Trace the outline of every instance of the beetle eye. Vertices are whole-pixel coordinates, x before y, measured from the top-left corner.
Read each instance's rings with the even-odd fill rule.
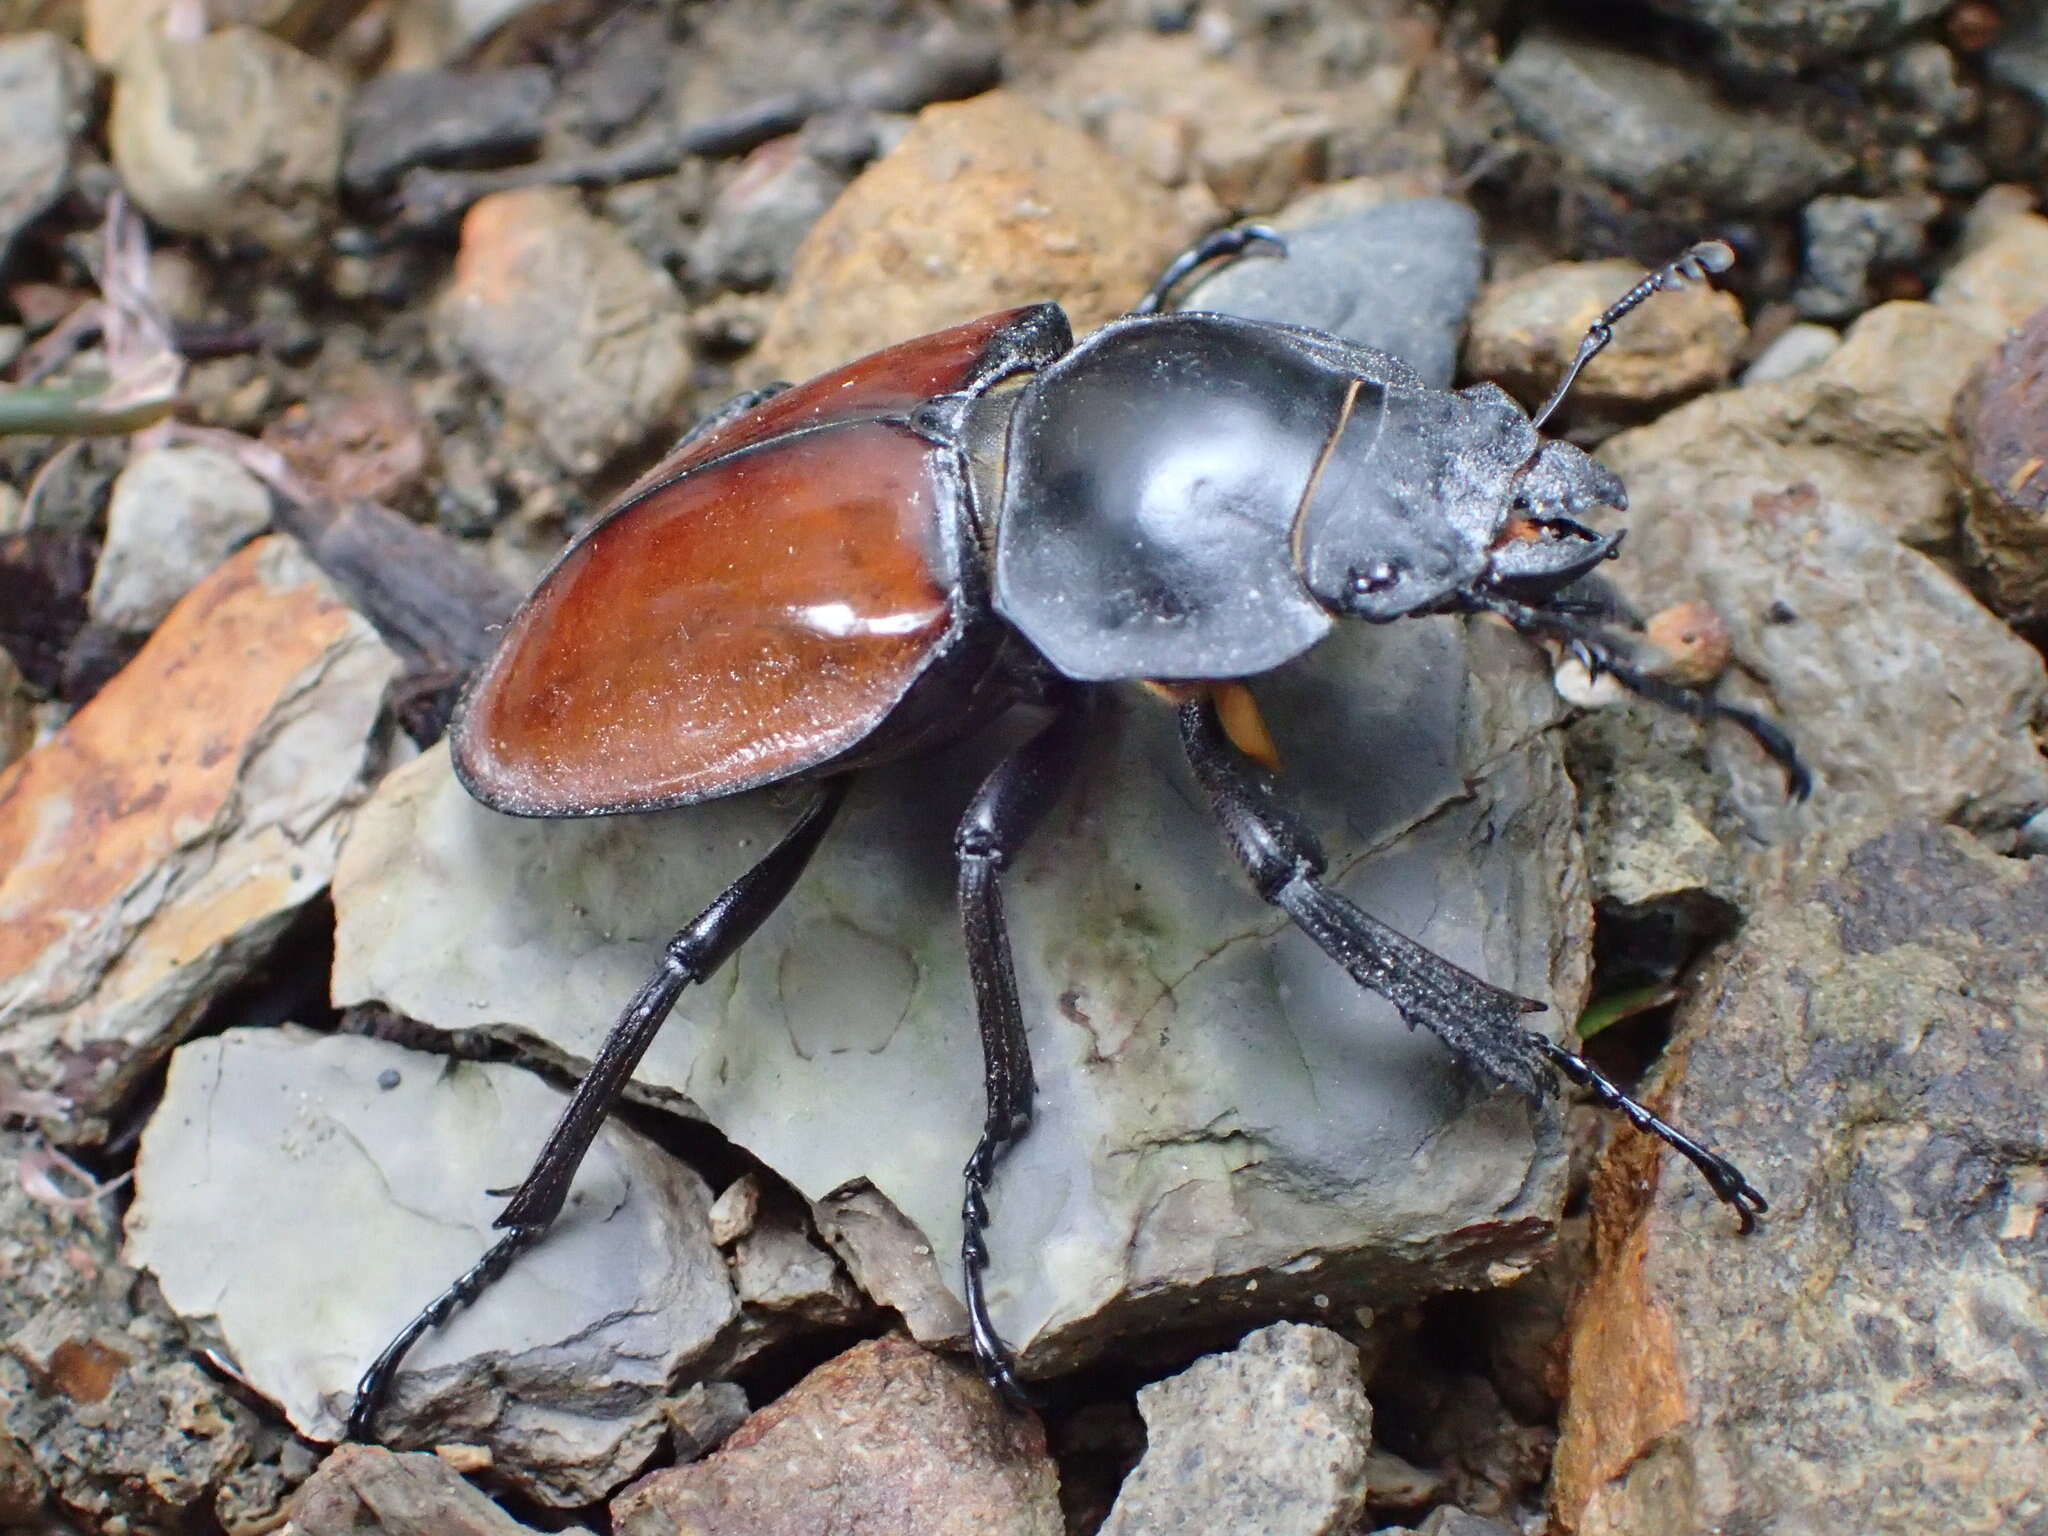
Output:
[[[1355,569],[1349,572],[1349,583],[1354,593],[1360,595],[1375,595],[1384,592],[1398,584],[1401,574],[1399,566],[1395,562],[1383,560],[1362,571]]]

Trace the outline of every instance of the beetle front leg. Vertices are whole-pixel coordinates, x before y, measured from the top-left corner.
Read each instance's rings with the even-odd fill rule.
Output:
[[[1030,1126],[1035,1085],[1000,892],[999,875],[1072,778],[1085,740],[1085,694],[1075,693],[1060,701],[1055,717],[1005,759],[987,777],[960,822],[955,837],[959,901],[984,1060],[986,1107],[983,1131],[964,1169],[962,1277],[973,1352],[987,1381],[1014,1407],[1029,1406],[1029,1396],[1016,1374],[1014,1359],[989,1317],[982,1280],[989,1261],[987,1198],[997,1165]]]
[[[1233,748],[1207,697],[1182,705],[1179,718],[1185,750],[1230,843],[1263,898],[1277,907],[1360,984],[1392,1001],[1406,1023],[1433,1031],[1466,1066],[1535,1100],[1555,1090],[1545,1064],[1592,1092],[1597,1102],[1671,1145],[1699,1169],[1719,1198],[1734,1208],[1745,1233],[1767,1204],[1736,1167],[1631,1099],[1582,1058],[1522,1025],[1519,1017],[1544,1005],[1495,988],[1376,920],[1322,882],[1325,859],[1315,839],[1282,800],[1271,775]]]
[[[612,1027],[522,1183],[514,1190],[491,1190],[511,1197],[493,1224],[507,1232],[480,1261],[430,1303],[397,1334],[360,1378],[345,1432],[350,1440],[367,1440],[378,1407],[406,1354],[419,1338],[474,1301],[547,1231],[560,1213],[576,1173],[591,1144],[685,986],[706,980],[781,904],[808,863],[842,804],[849,781],[843,777],[827,781],[810,807],[778,844],[666,944],[660,965]]]

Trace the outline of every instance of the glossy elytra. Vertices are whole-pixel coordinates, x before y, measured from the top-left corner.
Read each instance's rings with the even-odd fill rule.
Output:
[[[1539,428],[1615,322],[1654,292],[1726,267],[1726,246],[1699,245],[1625,294],[1590,330],[1560,388],[1533,418],[1495,385],[1436,391],[1397,358],[1317,332],[1213,314],[1159,312],[1166,295],[1195,266],[1275,236],[1247,228],[1220,232],[1176,261],[1136,311],[1076,344],[1055,304],[1009,310],[891,348],[805,384],[741,399],[695,430],[547,573],[468,690],[451,732],[456,774],[484,805],[527,817],[590,816],[680,806],[796,778],[819,780],[818,795],[783,840],[668,943],[655,973],[624,1011],[498,1223],[507,1234],[397,1336],[362,1378],[349,1429],[361,1438],[410,1344],[475,1297],[554,1221],[589,1143],[683,988],[707,978],[783,900],[828,829],[852,771],[950,743],[1016,705],[1040,708],[1044,719],[989,776],[957,822],[959,899],[985,1064],[986,1122],[964,1170],[962,1273],[974,1350],[989,1381],[1015,1401],[1024,1391],[984,1302],[988,1191],[1001,1156],[1029,1127],[1034,1087],[998,875],[1060,793],[1078,761],[1099,686],[1141,682],[1174,701],[1186,752],[1227,842],[1258,890],[1342,967],[1485,1078],[1539,1098],[1563,1075],[1688,1157],[1747,1230],[1766,1202],[1731,1163],[1647,1112],[1580,1059],[1519,1022],[1537,1004],[1491,986],[1386,927],[1322,884],[1321,850],[1283,798],[1246,680],[1300,655],[1343,619],[1489,611],[1657,701],[1746,728],[1804,794],[1807,778],[1787,737],[1769,721],[1646,675],[1563,594],[1617,548],[1579,518],[1627,504],[1614,474]]]

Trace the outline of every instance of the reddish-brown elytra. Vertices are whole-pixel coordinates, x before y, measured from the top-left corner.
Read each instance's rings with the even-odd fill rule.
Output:
[[[1035,1088],[997,878],[1078,767],[1094,684],[1148,680],[1176,702],[1188,765],[1253,887],[1361,985],[1381,994],[1484,1078],[1541,1098],[1562,1074],[1690,1158],[1747,1229],[1765,1201],[1733,1165],[1633,1103],[1582,1059],[1518,1022],[1536,1004],[1489,985],[1386,927],[1322,882],[1323,853],[1278,789],[1274,749],[1241,682],[1307,650],[1338,620],[1489,611],[1525,632],[1565,640],[1588,665],[1663,703],[1744,726],[1805,791],[1792,743],[1771,722],[1648,676],[1560,595],[1617,547],[1575,519],[1587,509],[1626,505],[1619,480],[1571,444],[1544,439],[1526,412],[1496,386],[1433,390],[1398,358],[1321,333],[1216,314],[1159,314],[1170,287],[1196,264],[1275,236],[1241,229],[1213,236],[1175,263],[1134,313],[1076,345],[1057,305],[1011,309],[886,350],[796,388],[744,400],[683,441],[547,574],[469,690],[452,732],[454,769],[479,801],[515,815],[579,816],[684,805],[799,776],[825,781],[792,830],[670,941],[654,974],[625,1009],[497,1225],[508,1233],[395,1337],[360,1380],[349,1433],[362,1436],[410,1344],[476,1296],[558,1217],[583,1154],[684,987],[707,979],[784,899],[843,800],[848,769],[955,740],[1013,702],[1045,706],[1049,718],[1011,747],[956,823],[959,903],[985,1065],[986,1119],[963,1176],[961,1273],[972,1344],[987,1378],[1014,1401],[1024,1395],[983,1293],[989,1192],[997,1162],[1029,1125]],[[1723,269],[1733,254],[1704,244],[1642,282],[1595,321],[1571,371],[1605,346],[1612,324],[1655,291]]]
[[[1051,330],[1058,310],[1040,306],[997,313],[888,350],[774,396],[728,423],[688,439],[548,572],[473,685],[450,734],[461,782],[483,803],[512,814],[550,816],[645,810],[702,801],[850,760],[870,761],[921,744],[913,685],[958,697],[994,659],[992,647],[966,645],[976,617],[956,601],[966,493],[945,450],[907,425],[909,414],[936,399],[984,387],[1009,364],[1003,342]]]

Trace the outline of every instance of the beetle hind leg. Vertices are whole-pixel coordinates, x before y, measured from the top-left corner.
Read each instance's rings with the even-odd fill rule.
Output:
[[[982,1133],[964,1168],[962,1279],[973,1351],[986,1380],[1012,1407],[1028,1407],[1031,1398],[1016,1372],[1014,1358],[989,1316],[983,1277],[990,1260],[988,1196],[998,1164],[1030,1127],[1035,1086],[1000,892],[999,873],[1050,808],[1071,777],[1085,738],[1084,693],[1063,698],[1055,717],[992,770],[959,823],[955,838],[959,902],[984,1058],[986,1112]]]
[[[1537,1100],[1555,1090],[1553,1072],[1590,1091],[1595,1101],[1669,1144],[1698,1169],[1718,1197],[1733,1208],[1745,1233],[1767,1203],[1734,1165],[1630,1098],[1582,1058],[1520,1024],[1520,1016],[1543,1005],[1491,986],[1371,917],[1320,881],[1324,858],[1313,837],[1282,800],[1270,776],[1232,747],[1209,699],[1183,704],[1180,717],[1184,748],[1230,843],[1263,898],[1281,909],[1359,984],[1389,999],[1409,1024],[1429,1028],[1468,1068]]]
[[[660,964],[609,1031],[591,1065],[568,1102],[523,1182],[513,1191],[489,1191],[512,1196],[494,1224],[506,1232],[481,1259],[404,1326],[360,1377],[347,1423],[348,1439],[369,1441],[379,1407],[408,1351],[427,1333],[473,1302],[549,1229],[561,1211],[581,1161],[684,988],[709,978],[784,900],[817,849],[843,801],[849,780],[830,779],[787,835],[666,944]]]

